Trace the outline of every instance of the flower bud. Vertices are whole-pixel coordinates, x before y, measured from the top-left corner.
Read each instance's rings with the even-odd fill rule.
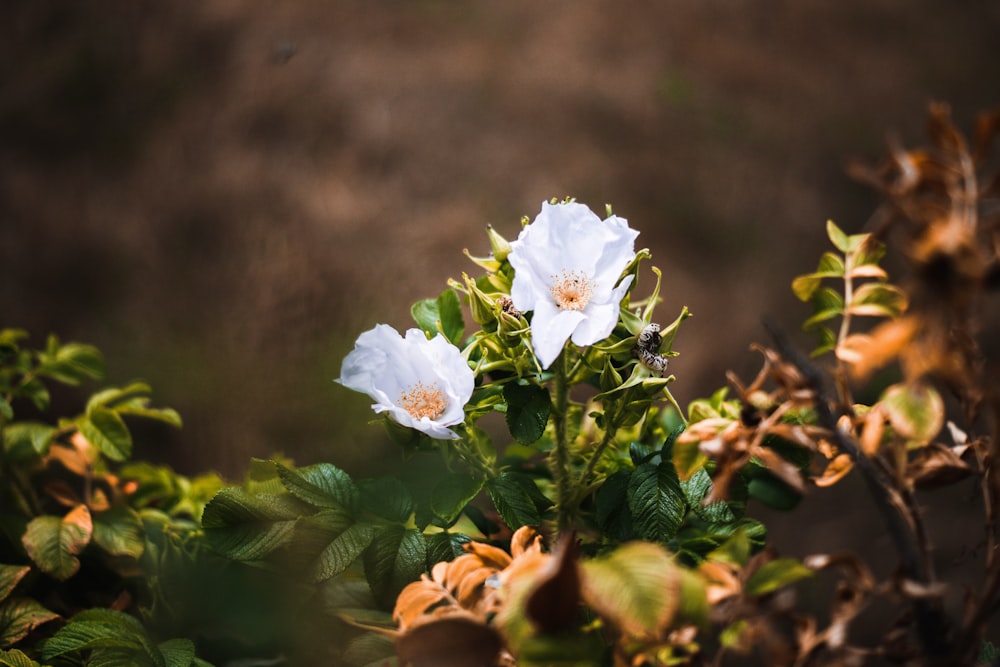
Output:
[[[495,300],[489,296],[479,288],[475,281],[466,274],[463,273],[463,278],[468,296],[473,320],[481,326],[485,326],[497,321]]]
[[[492,228],[490,224],[487,227],[487,233],[493,257],[495,259],[500,262],[503,262],[511,252],[511,244]]]
[[[503,295],[496,300],[496,314],[499,324],[500,339],[503,343],[512,347],[518,345],[521,341],[521,337],[529,328],[528,322],[516,307],[514,307],[513,302],[509,296]]]

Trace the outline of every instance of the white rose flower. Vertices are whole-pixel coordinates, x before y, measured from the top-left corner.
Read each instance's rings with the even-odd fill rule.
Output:
[[[392,326],[381,324],[359,336],[353,349],[344,360],[338,382],[346,387],[369,395],[375,402],[372,407],[376,413],[386,412],[399,424],[419,430],[436,439],[455,439],[460,436],[447,427],[464,421],[464,405],[470,400],[474,385],[474,374],[458,348],[440,334],[429,340],[420,329],[409,329],[403,338]]]
[[[627,276],[616,286],[621,273],[635,257],[634,244],[638,232],[629,228],[626,220],[613,215],[603,221],[585,205],[572,202],[553,204],[543,202],[540,213],[532,223],[523,228],[517,240],[512,243],[508,259],[515,272],[511,290],[512,303],[520,312],[533,311],[531,322],[532,344],[541,366],[547,369],[559,355],[567,339],[580,346],[590,345],[608,337],[618,321],[620,304],[632,281],[632,276]]]

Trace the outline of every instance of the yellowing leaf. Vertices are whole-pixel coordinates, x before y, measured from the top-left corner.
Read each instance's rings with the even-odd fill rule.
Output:
[[[79,505],[63,517],[45,515],[37,517],[30,522],[22,538],[22,543],[29,556],[42,571],[60,581],[66,580],[78,571],[80,564],[77,556],[90,541],[92,534],[93,526],[89,509],[84,505]]]
[[[909,384],[896,384],[886,389],[881,398],[883,409],[890,423],[897,434],[920,445],[928,443],[939,433],[944,423],[944,403],[939,393],[933,388],[923,384],[911,383]]]
[[[608,556],[584,562],[582,568],[582,589],[584,600],[600,615],[628,635],[638,638],[651,638],[659,635],[668,628],[678,609],[681,577],[671,554],[659,545],[645,542],[633,542],[618,548]]]

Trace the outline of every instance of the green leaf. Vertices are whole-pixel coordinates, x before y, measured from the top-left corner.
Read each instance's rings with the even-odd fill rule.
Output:
[[[137,558],[141,556],[145,547],[145,531],[140,517],[137,512],[128,507],[119,506],[100,513],[94,517],[93,536],[93,543],[105,550],[109,554]]]
[[[426,571],[427,545],[424,536],[420,531],[399,526],[386,526],[378,531],[374,539],[364,553],[364,568],[366,577],[375,599],[383,606],[390,607],[404,586],[417,579]]]
[[[601,530],[607,537],[619,541],[625,541],[633,536],[633,530],[632,521],[628,506],[628,488],[632,470],[620,470],[607,477],[595,496],[595,518]]]
[[[89,509],[84,505],[79,505],[63,517],[47,515],[38,516],[29,522],[25,533],[22,537],[22,543],[29,556],[40,570],[60,581],[66,580],[78,571],[80,563],[77,557],[91,540],[93,526]]]
[[[682,480],[681,485],[690,508],[702,520],[712,523],[734,522],[737,518],[728,503],[724,501],[717,501],[707,506],[701,504],[711,490],[713,485],[711,478],[703,468],[697,471],[687,480]]]
[[[933,388],[922,383],[894,384],[885,390],[880,398],[880,402],[886,412],[889,421],[896,433],[918,445],[930,442],[940,431],[944,423],[945,411],[942,396]]]
[[[411,309],[411,315],[419,328],[432,337],[441,333],[451,342],[457,345],[461,343],[464,332],[464,323],[457,293],[450,288],[445,290],[435,299],[425,299],[414,303]]]
[[[402,523],[406,522],[414,511],[414,504],[410,493],[405,485],[398,479],[394,477],[383,477],[372,479],[363,480],[358,483],[362,507],[385,519]]]
[[[358,490],[350,476],[344,471],[329,463],[320,463],[294,470],[275,462],[279,476],[287,490],[301,500],[316,507],[353,511],[357,506]]]
[[[812,274],[824,278],[828,277],[832,278],[843,277],[846,269],[844,261],[840,256],[830,252],[824,252],[820,258],[816,272]]]
[[[183,638],[178,638],[162,642],[157,646],[165,661],[167,667],[191,667],[193,661],[195,657],[195,645],[191,640]]]
[[[59,617],[57,614],[47,609],[34,599],[30,598],[11,598],[0,602],[0,647],[10,647],[25,637],[37,627]],[[0,665],[5,664],[0,659]]]
[[[516,471],[506,470],[487,482],[487,490],[498,512],[508,527],[514,530],[524,525],[538,525],[541,521],[541,512],[551,505],[551,501],[540,492],[530,477]]]
[[[462,546],[472,541],[469,536],[461,533],[444,531],[426,536],[427,548],[427,570],[437,562],[450,561],[466,552]]]
[[[526,384],[522,385],[515,382],[504,384],[503,394],[507,404],[506,421],[509,430],[513,438],[521,444],[531,444],[537,441],[543,435],[551,409],[551,399],[547,390],[536,384]]]
[[[30,566],[12,565],[0,564],[0,601],[4,600],[14,589],[17,585],[30,571]]]
[[[286,544],[291,538],[300,513],[291,499],[279,496],[253,495],[237,487],[228,487],[223,489],[206,505],[202,519],[207,544],[217,552],[235,560],[248,561],[258,560]]]
[[[78,420],[77,427],[86,439],[111,460],[120,462],[126,460],[130,457],[132,449],[132,440],[130,432],[124,422],[118,414],[112,410],[99,406],[93,408],[83,417]]]
[[[354,524],[348,528],[336,538],[321,552],[312,569],[312,578],[314,582],[324,581],[342,573],[357,559],[374,540],[376,532],[375,527],[367,524]]]
[[[450,527],[461,514],[467,504],[475,498],[484,486],[484,480],[469,474],[449,473],[438,482],[432,490],[430,500],[431,510],[439,520],[443,527]]]
[[[744,589],[746,595],[754,596],[766,594],[800,580],[813,575],[813,571],[803,565],[798,561],[792,558],[781,558],[766,563],[754,572],[747,580]]]
[[[53,349],[53,338],[49,338],[49,350],[39,355],[39,365],[37,369],[38,374],[69,385],[79,385],[83,380],[92,379],[100,379],[105,373],[102,355],[94,346],[71,342]]]
[[[441,330],[449,341],[456,345],[461,345],[465,325],[457,292],[449,288],[444,290],[439,296],[436,301]]]
[[[414,303],[411,309],[411,315],[418,327],[428,335],[433,337],[439,333],[437,323],[439,318],[438,314],[437,299],[424,299]]]
[[[609,621],[626,635],[636,639],[657,637],[668,627],[679,607],[681,583],[679,569],[672,557],[663,547],[647,542],[632,542],[616,549],[606,556],[582,562],[582,586],[584,599],[599,615]]]
[[[152,390],[146,382],[134,382],[122,387],[109,387],[95,393],[87,401],[86,412],[98,407],[116,408],[136,399],[147,399]]]
[[[660,463],[648,462],[637,466],[630,477],[628,491],[628,503],[636,533],[642,538],[654,541],[666,541],[674,536],[682,523],[686,508],[686,501],[676,472],[671,461],[661,461]]]
[[[908,304],[907,294],[894,285],[877,282],[868,282],[857,287],[846,311],[854,315],[867,316],[897,317],[905,310]]]
[[[166,667],[163,657],[147,637],[144,629],[138,620],[128,614],[108,609],[93,608],[79,613],[42,645],[43,659],[48,661],[53,658],[88,649],[117,649],[118,660],[108,659],[105,664],[128,664],[121,661],[125,658],[124,652],[131,654],[132,664],[152,664],[158,667]],[[91,660],[88,664],[99,664],[96,660]]]
[[[806,274],[794,278],[791,284],[791,288],[796,297],[803,302],[808,302],[821,284],[821,277],[814,274]]]
[[[9,651],[0,650],[0,667],[41,667],[39,663],[33,660],[20,650],[14,649]],[[0,641],[1,646],[3,641]]]
[[[848,236],[832,221],[827,221],[826,229],[828,237],[832,243],[837,249],[846,254],[851,250],[851,244]]]
[[[3,445],[5,453],[13,461],[22,461],[36,455],[40,456],[47,453],[56,430],[47,424],[36,422],[18,422],[7,425],[3,430]]]

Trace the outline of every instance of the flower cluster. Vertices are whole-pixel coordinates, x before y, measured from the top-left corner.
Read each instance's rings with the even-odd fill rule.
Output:
[[[586,206],[569,200],[558,203],[544,202],[535,220],[524,227],[516,240],[507,245],[506,259],[514,273],[508,292],[493,300],[503,315],[530,313],[529,344],[541,369],[550,369],[568,341],[583,348],[607,339],[619,322],[620,307],[635,278],[625,270],[636,260],[634,245],[638,232],[630,229],[626,220],[611,214],[604,221]],[[354,350],[345,358],[338,383],[369,395],[375,402],[372,407],[378,413],[386,412],[397,424],[416,429],[435,439],[455,439],[460,436],[450,427],[464,422],[463,408],[473,393],[474,374],[462,350],[440,333],[430,339],[419,329],[410,329],[404,338],[388,325],[381,324],[359,336]]]

